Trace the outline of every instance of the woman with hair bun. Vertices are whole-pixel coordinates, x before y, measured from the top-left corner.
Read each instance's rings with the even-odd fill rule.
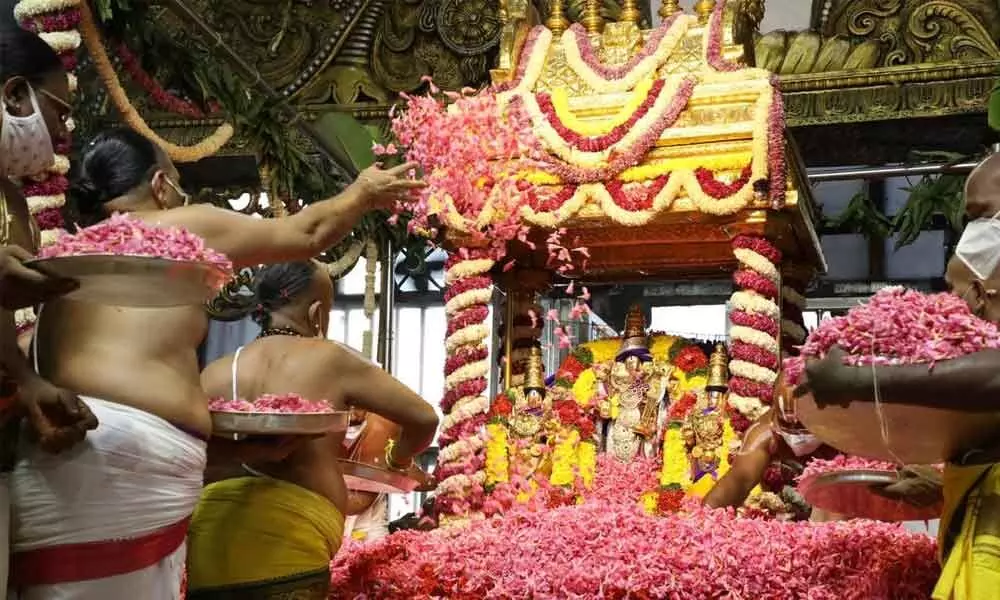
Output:
[[[22,418],[26,416],[36,447],[52,452],[62,451],[78,443],[97,423],[90,411],[74,394],[52,385],[30,368],[18,344],[14,311],[46,301],[73,290],[76,284],[25,266],[23,262],[31,258],[39,244],[39,231],[16,180],[42,173],[54,163],[54,141],[64,137],[70,112],[68,79],[58,55],[39,36],[6,23],[0,30],[0,197],[0,597],[6,597],[9,544],[9,505],[8,472],[12,469],[20,436]]]
[[[89,435],[87,447],[63,459],[29,454],[19,461],[11,482],[19,499],[39,510],[15,511],[16,561],[34,575],[25,589],[29,598],[113,598],[174,599],[179,594],[188,521],[200,496],[211,424],[207,396],[201,385],[197,349],[206,333],[209,320],[202,307],[142,308],[105,305],[61,299],[45,305],[36,325],[37,365],[41,374],[80,395],[102,423]],[[262,219],[204,204],[190,205],[176,168],[160,148],[132,130],[118,129],[100,134],[85,147],[71,185],[69,204],[84,224],[96,222],[119,211],[158,227],[181,227],[203,238],[207,246],[228,256],[236,268],[283,261],[309,259],[340,241],[370,210],[390,207],[406,192],[424,185],[406,176],[413,164],[390,169],[369,168],[341,194],[310,205],[288,217]],[[74,560],[52,560],[57,554]]]

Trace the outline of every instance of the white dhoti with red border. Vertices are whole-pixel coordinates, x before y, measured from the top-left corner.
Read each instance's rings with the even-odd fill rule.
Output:
[[[185,541],[189,521],[201,493],[207,445],[158,417],[124,405],[83,397],[101,423],[79,446],[59,455],[51,455],[29,445],[21,445],[16,467],[9,477],[13,508],[11,578],[12,599],[26,600],[179,600],[186,553]]]

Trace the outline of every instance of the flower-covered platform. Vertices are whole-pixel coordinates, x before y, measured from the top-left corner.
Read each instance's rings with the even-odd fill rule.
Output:
[[[580,505],[552,508],[524,506],[500,517],[429,532],[400,532],[375,543],[346,545],[332,564],[332,599],[409,599],[640,599],[669,598],[679,600],[731,599],[776,600],[799,598],[814,600],[926,600],[938,575],[934,541],[928,537],[907,532],[899,525],[862,521],[831,523],[793,523],[736,517],[729,511],[705,511],[695,506],[663,516],[651,516],[639,505],[642,494],[657,478],[658,464],[645,459],[627,464],[601,456],[598,463],[593,495]]]

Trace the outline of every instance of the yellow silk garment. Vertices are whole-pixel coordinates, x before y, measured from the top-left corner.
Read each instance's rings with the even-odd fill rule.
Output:
[[[1000,598],[1000,470],[993,465],[963,467],[948,464],[944,472],[944,494],[945,506],[939,529],[939,551],[943,552],[948,530],[959,508],[965,504],[965,513],[957,517],[962,519],[961,532],[955,537],[948,556],[942,556],[943,571],[933,594],[934,600],[992,600]]]
[[[188,538],[188,586],[192,591],[251,583],[278,580],[329,568],[329,563],[341,545],[344,531],[344,516],[328,499],[300,486],[269,477],[245,477],[221,481],[207,486],[193,515]]]

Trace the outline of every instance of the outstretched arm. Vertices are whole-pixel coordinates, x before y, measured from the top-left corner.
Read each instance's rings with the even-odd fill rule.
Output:
[[[848,404],[853,401],[874,402],[876,383],[881,402],[945,408],[960,408],[970,412],[1000,410],[1000,350],[985,350],[954,359],[940,361],[933,365],[878,366],[874,370],[871,366],[852,367],[844,364],[845,351],[835,347],[821,360],[809,362],[806,368],[807,382],[794,391],[796,396],[811,392],[818,405]]]
[[[744,450],[734,460],[730,469],[715,485],[704,499],[704,504],[711,508],[738,507],[743,504],[754,487],[759,485],[768,466],[772,460],[770,430],[765,419],[769,419],[771,415],[765,415],[748,430],[744,440]]]
[[[151,214],[148,219],[162,225],[182,227],[203,238],[209,247],[226,255],[237,268],[262,264],[310,259],[336,244],[348,235],[362,217],[370,211],[391,206],[395,200],[410,190],[424,187],[424,183],[407,178],[407,174],[415,165],[408,164],[382,171],[376,167],[369,168],[352,184],[339,195],[311,204],[295,214],[280,218],[263,219],[206,205],[194,205]]]

